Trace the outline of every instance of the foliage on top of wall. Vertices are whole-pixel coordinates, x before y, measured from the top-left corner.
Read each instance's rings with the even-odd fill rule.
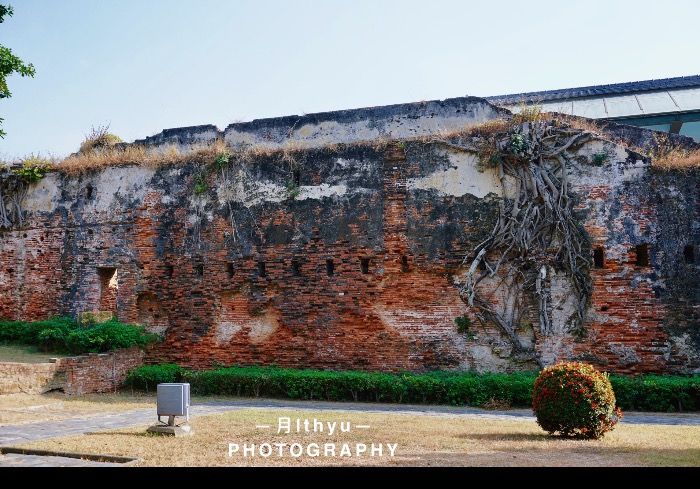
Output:
[[[87,134],[79,149],[79,153],[83,153],[83,154],[100,150],[112,147],[116,144],[124,141],[117,136],[109,132],[109,125],[92,127],[90,133]]]
[[[21,165],[17,169],[6,166],[0,167],[0,229],[10,229],[16,226],[22,226],[24,221],[24,212],[23,207],[29,187],[43,179],[46,173],[52,169],[53,163],[48,159],[31,155],[21,161]]]
[[[48,171],[52,169],[53,163],[48,159],[32,155],[24,159],[20,168],[13,169],[12,172],[19,177],[29,183],[36,183],[43,179],[43,178]]]

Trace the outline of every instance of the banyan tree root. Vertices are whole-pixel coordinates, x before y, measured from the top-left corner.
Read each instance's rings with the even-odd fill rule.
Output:
[[[26,181],[10,172],[3,172],[0,175],[0,229],[11,229],[15,226],[22,227],[24,220],[24,212],[22,208],[29,186]]]
[[[573,198],[569,181],[568,166],[574,150],[596,136],[592,132],[573,128],[557,120],[537,120],[511,125],[506,132],[474,138],[472,143],[465,145],[439,140],[434,141],[458,150],[473,152],[479,156],[481,165],[497,170],[504,194],[501,198],[497,222],[490,236],[474,248],[465,258],[463,264],[469,266],[460,289],[461,296],[468,305],[477,309],[479,319],[494,322],[511,341],[516,352],[525,352],[516,332],[526,308],[525,296],[534,294],[539,302],[539,329],[545,335],[552,332],[552,307],[549,285],[553,274],[563,272],[567,278],[569,296],[573,295],[574,312],[566,322],[566,330],[581,333],[592,289],[590,274],[590,243],[581,225],[573,215]],[[487,277],[499,281],[496,288],[505,287],[511,300],[491,302],[480,290],[479,284]]]

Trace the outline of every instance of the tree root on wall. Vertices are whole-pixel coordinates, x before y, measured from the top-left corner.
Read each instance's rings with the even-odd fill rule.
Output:
[[[523,347],[517,333],[528,305],[528,298],[538,302],[539,330],[545,336],[553,333],[552,319],[551,280],[554,273],[564,272],[567,278],[567,293],[574,298],[574,313],[566,320],[564,330],[581,335],[592,289],[590,274],[591,258],[590,243],[585,231],[573,214],[574,197],[571,192],[568,169],[574,150],[596,136],[593,132],[572,127],[559,120],[545,120],[540,116],[534,120],[512,123],[506,131],[474,137],[467,143],[433,139],[435,143],[443,144],[453,149],[477,153],[481,167],[494,169],[498,174],[504,194],[500,201],[497,223],[489,237],[478,245],[465,257],[463,264],[469,266],[460,289],[461,298],[471,307],[477,308],[479,320],[493,322],[514,345],[514,353],[540,361],[533,350]],[[488,296],[482,292],[480,285],[487,278],[496,280],[496,287],[490,280]],[[500,301],[489,300],[497,293],[502,297]]]

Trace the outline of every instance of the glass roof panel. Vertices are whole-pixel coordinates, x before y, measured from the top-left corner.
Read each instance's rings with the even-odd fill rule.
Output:
[[[644,114],[640,108],[638,103],[634,95],[624,95],[626,96],[606,97],[605,100],[607,107],[607,117],[620,117],[634,115],[642,115]]]
[[[572,101],[556,101],[554,102],[549,102],[540,104],[541,108],[543,112],[557,112],[572,115]]]
[[[700,88],[696,89],[692,89],[680,90],[669,91],[678,105],[680,106],[681,110],[687,111],[690,110],[700,110]]]
[[[655,92],[651,93],[641,93],[636,95],[642,107],[645,114],[656,114],[672,112],[678,112],[679,110],[673,100],[667,92]]]
[[[602,98],[597,99],[573,100],[573,112],[575,115],[594,119],[607,117],[605,105]]]

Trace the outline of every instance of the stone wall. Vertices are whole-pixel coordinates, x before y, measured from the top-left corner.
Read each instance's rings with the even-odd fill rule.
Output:
[[[513,355],[512,343],[492,324],[480,320],[458,295],[465,270],[463,260],[493,229],[503,189],[495,171],[479,167],[476,155],[420,139],[397,145],[376,144],[382,139],[434,134],[505,115],[481,99],[463,99],[258,121],[228,127],[223,133],[210,126],[169,130],[140,143],[157,147],[170,143],[184,147],[223,137],[230,143],[305,148],[290,159],[280,153],[262,154],[213,169],[197,162],[153,168],[137,164],[93,170],[73,176],[54,171],[29,190],[24,228],[4,231],[0,239],[0,317],[29,320],[110,308],[121,321],[141,324],[165,336],[163,342],[147,350],[144,363],[170,362],[201,370],[223,365],[275,365],[295,368],[348,369],[394,371],[458,370],[501,371],[532,370],[562,360],[587,360],[615,373],[700,372],[698,309],[700,301],[700,266],[687,255],[700,244],[698,171],[658,173],[649,158],[610,141],[594,140],[580,148],[571,169],[578,214],[600,262],[593,270],[594,291],[583,338],[572,334],[567,322],[571,307],[560,277],[553,273],[547,290],[557,304],[550,331],[540,331],[534,310],[526,314],[517,333],[521,343],[536,352],[541,363]],[[457,332],[454,319],[467,315],[473,324],[469,335]],[[592,156],[603,150],[610,158],[598,165]]]
[[[143,365],[144,351],[135,347],[102,354],[90,354],[73,357],[53,359],[51,363],[26,363],[0,362],[0,394],[40,394],[55,390],[59,390],[70,396],[96,393],[115,392],[122,387],[129,372]]]
[[[40,394],[54,390],[61,389],[65,384],[65,376],[60,374],[58,364],[54,363],[29,363],[7,362],[0,362],[0,395],[15,394]]]

